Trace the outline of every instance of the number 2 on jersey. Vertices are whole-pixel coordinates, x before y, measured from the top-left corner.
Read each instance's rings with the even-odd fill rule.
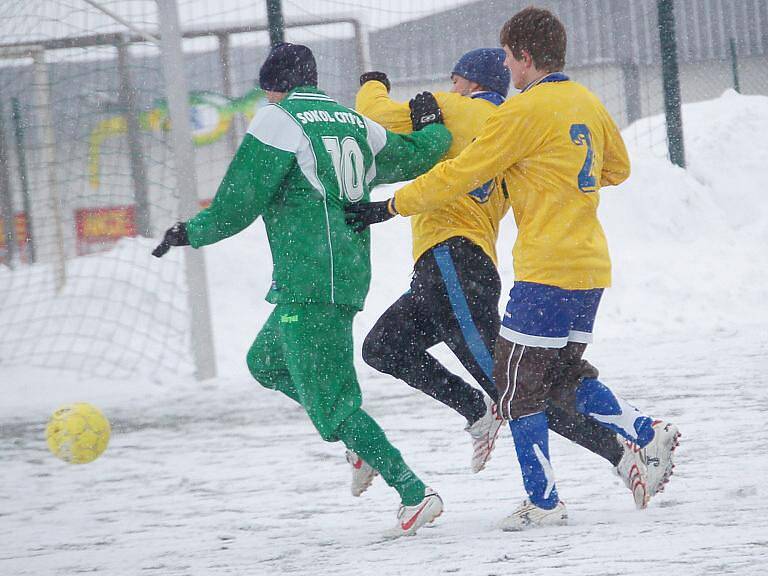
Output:
[[[364,196],[364,159],[363,154],[356,140],[349,136],[345,137],[340,142],[338,137],[332,136],[326,136],[321,139],[331,157],[338,184],[340,201],[345,195],[350,202],[357,202]]]
[[[591,135],[588,127],[584,124],[573,124],[570,128],[570,136],[573,143],[579,146],[587,146],[587,152],[586,157],[578,176],[578,186],[581,191],[585,193],[595,192],[596,188],[596,180],[592,172],[594,156],[593,152]]]

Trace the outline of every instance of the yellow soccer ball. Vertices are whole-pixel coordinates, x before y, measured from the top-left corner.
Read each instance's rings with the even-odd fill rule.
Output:
[[[103,453],[107,446],[110,438],[111,428],[108,420],[97,408],[90,404],[81,402],[65,405],[55,411],[52,415],[46,427],[46,439],[49,450],[57,457],[66,462],[76,464],[80,464],[92,462]]]

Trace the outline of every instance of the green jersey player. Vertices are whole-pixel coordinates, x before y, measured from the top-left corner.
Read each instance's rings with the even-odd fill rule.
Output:
[[[448,149],[452,137],[442,124],[440,110],[430,94],[415,100],[412,113],[415,131],[409,135],[398,135],[338,103],[318,89],[315,59],[308,47],[282,43],[273,48],[260,70],[260,83],[271,103],[257,112],[210,206],[189,220],[172,226],[153,254],[160,257],[172,246],[190,245],[196,249],[239,233],[261,216],[264,220],[273,258],[273,281],[266,300],[277,305],[248,352],[247,363],[254,378],[266,388],[280,391],[303,406],[324,441],[342,441],[399,492],[402,504],[391,536],[409,535],[441,514],[443,505],[440,497],[411,470],[375,421],[361,407],[361,393],[353,363],[352,325],[355,314],[362,308],[370,283],[370,237],[367,231],[359,235],[345,221],[344,206],[368,201],[372,185],[411,179],[432,167]],[[394,215],[394,207],[382,202],[378,209]]]

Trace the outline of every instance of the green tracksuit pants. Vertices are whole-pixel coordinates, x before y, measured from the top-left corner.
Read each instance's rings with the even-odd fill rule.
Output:
[[[414,505],[423,498],[425,486],[406,464],[400,453],[388,440],[382,429],[361,407],[362,397],[354,366],[352,326],[356,310],[352,307],[328,304],[303,303],[299,304],[278,304],[255,340],[247,356],[248,367],[256,380],[264,387],[280,391],[303,406],[322,438],[331,442],[339,440],[377,470],[388,484],[397,490],[404,505]]]

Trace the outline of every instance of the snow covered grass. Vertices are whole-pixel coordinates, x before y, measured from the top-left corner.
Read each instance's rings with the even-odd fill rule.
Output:
[[[434,528],[422,530],[416,538],[389,543],[379,536],[393,521],[398,497],[379,480],[361,500],[350,497],[342,445],[322,443],[297,405],[253,383],[244,366],[245,352],[272,307],[262,300],[270,282],[271,264],[262,225],[207,250],[220,378],[198,384],[189,377],[142,374],[123,380],[84,377],[66,370],[0,367],[0,575],[95,574],[430,574],[495,575],[524,573],[540,575],[763,574],[768,553],[767,455],[768,359],[768,214],[764,188],[768,175],[768,98],[727,93],[719,99],[684,107],[688,169],[682,170],[629,142],[634,174],[624,185],[602,191],[601,215],[614,261],[614,287],[606,292],[589,356],[607,383],[648,413],[674,421],[684,432],[674,479],[645,512],[634,511],[631,496],[604,461],[561,439],[552,439],[552,455],[560,492],[570,511],[570,526],[515,535],[498,531],[497,524],[524,496],[510,435],[505,432],[487,469],[475,477],[469,471],[470,448],[461,418],[432,400],[358,363],[367,410],[376,417],[412,466],[445,497],[446,511]],[[75,400],[95,402],[113,421],[113,439],[106,453],[92,465],[68,466],[48,455],[42,435],[46,418],[59,404]],[[409,224],[402,218],[376,228],[373,244],[374,280],[366,308],[356,320],[357,346],[380,313],[407,287],[410,264]],[[499,246],[505,290],[511,286],[511,249],[515,229],[511,218],[504,222]],[[150,241],[132,241],[121,244],[126,263],[149,258]],[[133,278],[130,268],[115,272]]]

